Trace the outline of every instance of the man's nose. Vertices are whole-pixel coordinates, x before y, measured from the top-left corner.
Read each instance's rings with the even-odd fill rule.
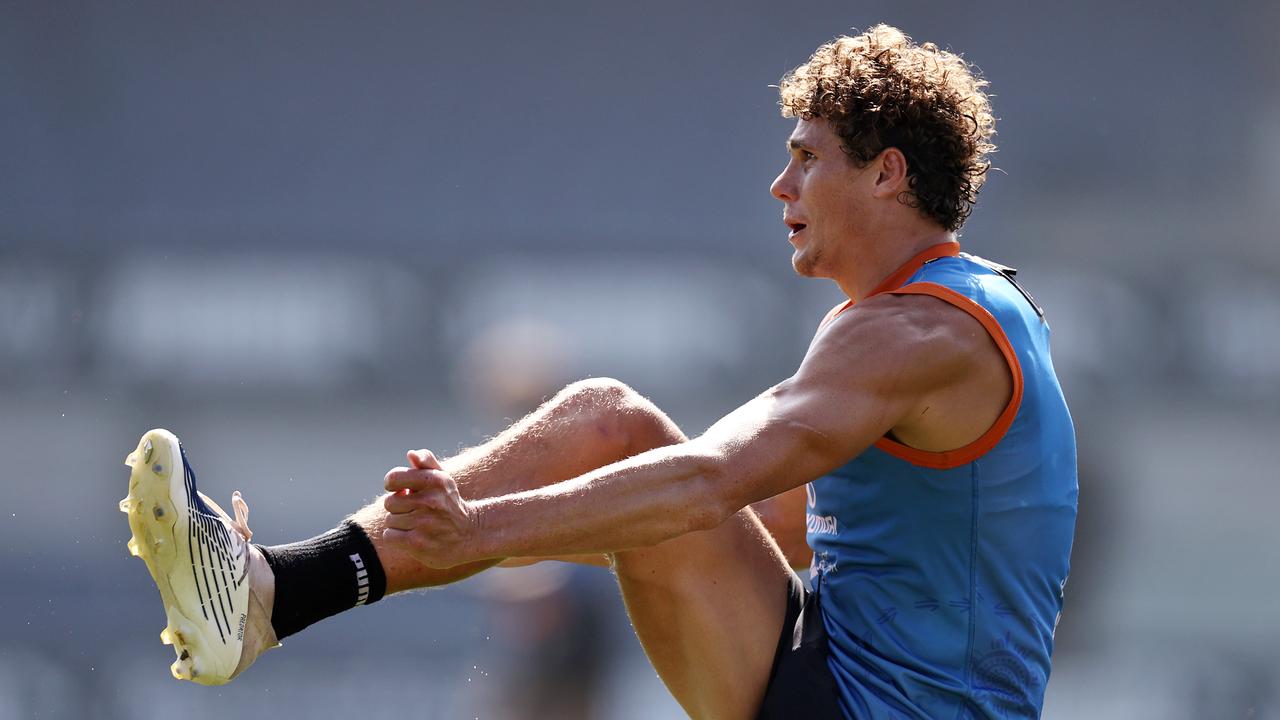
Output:
[[[790,163],[775,179],[770,187],[770,192],[773,197],[785,202],[794,201],[797,197],[795,186],[792,176]]]

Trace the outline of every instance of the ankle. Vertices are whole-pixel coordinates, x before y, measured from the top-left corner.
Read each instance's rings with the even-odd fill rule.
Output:
[[[386,593],[386,577],[374,547],[363,529],[354,522],[345,521],[335,529],[305,541],[269,547],[258,546],[272,575],[271,624],[280,640],[318,621],[352,608],[376,602]]]
[[[250,544],[249,549],[250,556],[248,574],[251,591],[257,595],[258,600],[265,610],[269,619],[275,598],[275,575],[264,553],[259,546]]]

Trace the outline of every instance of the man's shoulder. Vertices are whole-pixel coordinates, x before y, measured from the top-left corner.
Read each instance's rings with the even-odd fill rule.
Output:
[[[973,315],[936,294],[922,293],[884,293],[863,300],[835,316],[823,329],[814,347],[825,346],[833,349],[849,345],[864,348],[871,344],[899,353],[923,353],[943,357],[961,355],[984,348],[989,341],[986,330]]]
[[[937,296],[922,294],[880,294],[859,302],[832,320],[815,339],[804,362],[804,375],[825,385],[873,388],[877,395],[908,400],[910,405],[931,404],[939,393],[972,395],[968,389],[1000,391],[1008,381],[1009,369],[990,333],[975,316]]]
[[[816,341],[806,361],[828,388],[847,386],[869,391],[894,410],[886,419],[893,434],[911,446],[926,451],[947,451],[961,447],[981,436],[996,420],[1012,396],[1014,383],[1010,366],[992,334],[976,316],[943,296],[926,293],[885,293],[861,301],[835,319]]]

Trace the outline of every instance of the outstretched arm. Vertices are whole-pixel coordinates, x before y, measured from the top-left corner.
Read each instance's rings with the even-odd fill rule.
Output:
[[[386,477],[388,521],[383,537],[402,546],[425,564],[442,568],[484,558],[600,553],[653,545],[688,532],[713,528],[741,508],[798,487],[854,457],[888,431],[920,414],[935,392],[969,372],[974,361],[955,333],[972,334],[971,320],[959,311],[940,312],[933,298],[879,296],[846,313],[819,335],[796,374],[745,404],[691,442],[652,450],[572,479],[540,489],[474,501],[463,501],[452,478],[440,470],[395,470]]]
[[[812,549],[807,545],[805,515],[806,492],[798,487],[768,499],[754,503],[750,506],[781,550],[789,566],[796,569],[808,568],[812,558]],[[523,557],[509,558],[499,563],[499,567],[522,567],[548,560],[607,567],[611,564],[606,553],[567,555],[551,557]]]

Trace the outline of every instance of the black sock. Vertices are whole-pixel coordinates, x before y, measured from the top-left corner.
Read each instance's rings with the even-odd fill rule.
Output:
[[[385,593],[386,581],[385,574],[370,539],[359,525],[348,520],[329,532],[301,542],[274,546],[258,546],[275,574],[275,592],[271,621],[278,638],[283,639],[323,619],[356,606],[370,604],[382,598]]]

